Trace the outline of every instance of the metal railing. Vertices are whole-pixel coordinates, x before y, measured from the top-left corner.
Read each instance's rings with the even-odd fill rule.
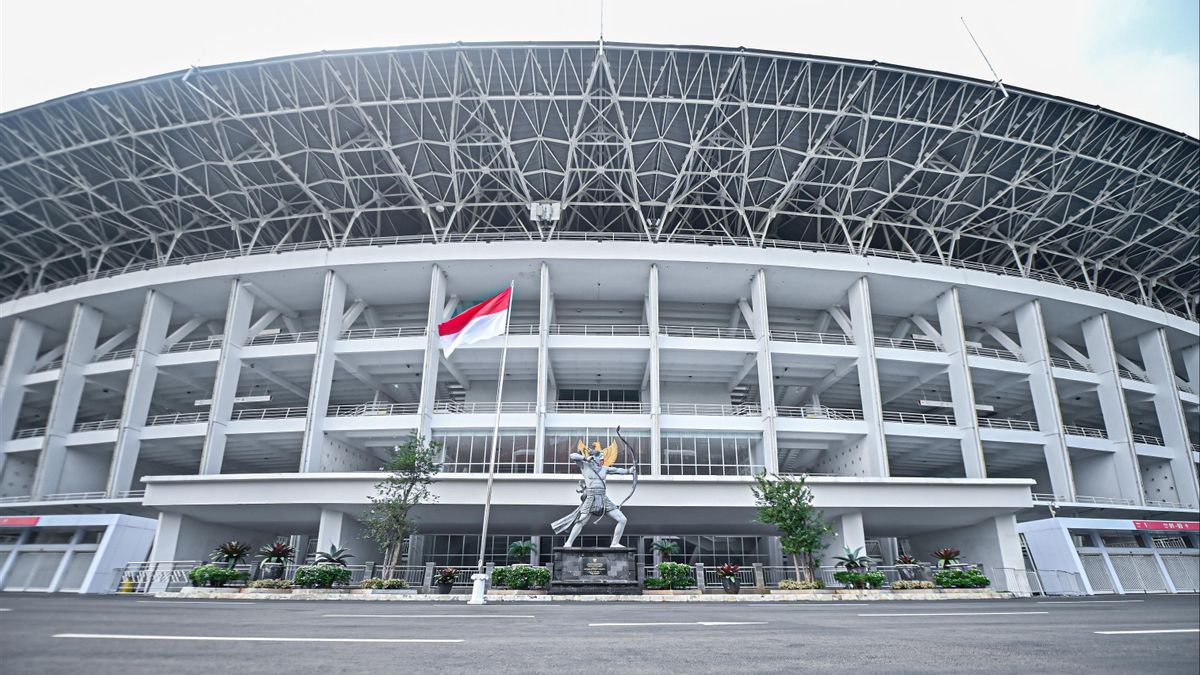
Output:
[[[131,357],[135,350],[133,349],[123,349],[119,350],[114,350],[98,356],[94,360],[94,362],[102,362],[121,359]]]
[[[991,428],[1030,431],[1038,431],[1039,428],[1036,422],[1024,420],[1000,418],[978,418],[979,426]]]
[[[16,430],[13,437],[14,440],[19,439],[39,437],[45,435],[46,427],[43,426],[39,427],[34,427]]]
[[[254,409],[244,409],[232,411],[231,420],[263,420],[278,419],[301,418],[306,417],[307,413],[307,407],[278,407],[274,408]]]
[[[824,407],[825,406],[777,406],[776,411],[779,416],[793,418],[823,419],[836,420],[863,420],[863,414],[862,410]]]
[[[63,359],[56,359],[33,369],[35,373],[45,372],[61,368],[63,364]]]
[[[339,334],[338,339],[343,340],[376,339],[407,337],[417,337],[426,335],[426,326],[399,326],[397,327],[386,327],[342,330]]]
[[[1152,506],[1176,509],[1189,509],[1194,508],[1192,504],[1166,500],[1158,500],[1146,499],[1144,503],[1148,506]]]
[[[172,353],[198,351],[221,348],[223,342],[223,338],[209,338],[209,339],[179,342],[174,344],[164,350],[164,353]]]
[[[892,348],[923,351],[942,351],[940,346],[936,343],[930,340],[924,339],[901,339],[886,337],[875,337],[874,342],[876,347]]]
[[[730,339],[742,339],[751,340],[755,338],[751,330],[741,328],[735,328],[711,326],[694,326],[660,325],[659,330],[660,334],[673,337]]]
[[[833,253],[903,260],[1040,281],[1117,298],[1136,304],[1148,306],[1189,320],[1189,314],[1164,306],[1151,296],[1139,297],[1091,284],[1065,279],[1056,274],[1024,270],[977,262],[926,254],[834,244],[775,239],[754,239],[747,237],[672,234],[663,244],[719,245],[786,249],[822,253]],[[35,285],[8,296],[5,301],[93,280],[114,277],[134,272],[224,259],[310,250],[327,250],[352,247],[427,244],[442,244],[431,234],[402,236],[349,238],[339,241],[314,241],[251,247],[243,250],[230,250],[133,263],[122,267],[92,272],[56,282]],[[473,232],[453,235],[444,243],[504,242],[510,241],[528,244],[538,241],[525,232]],[[571,241],[617,241],[646,242],[646,237],[637,233],[555,231],[550,240]]]
[[[758,416],[762,414],[760,404],[741,404],[737,405],[727,404],[681,403],[662,403],[661,408],[662,414],[688,415],[704,415],[736,417]]]
[[[1039,503],[1053,503],[1068,502],[1072,500],[1066,496],[1049,493],[1032,493],[1032,501]]]
[[[493,414],[497,412],[497,404],[493,402],[471,402],[435,401],[433,405],[433,414]],[[501,402],[500,407],[500,413],[531,413],[536,412],[536,402]]]
[[[1037,570],[1026,570],[1031,591],[1035,594],[1046,596],[1079,596],[1087,594],[1080,573],[1061,570],[1054,570],[1041,569]]]
[[[549,334],[556,335],[601,336],[613,337],[618,336],[649,336],[649,327],[645,325],[603,325],[581,324],[549,324],[548,329]]]
[[[200,423],[209,421],[209,414],[206,410],[201,412],[161,414],[148,417],[146,421],[146,426],[154,426],[184,424]]]
[[[0,497],[0,504],[19,503],[28,502],[32,501],[32,497],[28,494],[23,496],[14,496]]]
[[[1063,425],[1063,434],[1094,438],[1107,439],[1107,434],[1105,430],[1096,428],[1086,427],[1075,425]]]
[[[37,501],[80,501],[104,499],[110,498],[105,491],[90,491],[88,492],[75,492],[50,494],[36,498]]]
[[[971,355],[1005,360],[1019,362],[1024,361],[1021,357],[1011,351],[986,347],[978,347],[967,345],[966,352]]]
[[[1052,366],[1057,367],[1084,372],[1094,372],[1090,366],[1082,364],[1070,359],[1059,357],[1050,357],[1049,360]]]
[[[334,417],[375,416],[402,415],[410,415],[417,414],[419,410],[419,403],[363,403],[365,404],[342,405],[330,406],[327,410],[327,416]]]
[[[1108,497],[1081,495],[1076,495],[1072,501],[1079,503],[1118,505],[1136,505],[1135,500],[1129,499]]]
[[[854,344],[853,340],[849,335],[830,333],[808,332],[781,330],[769,330],[769,336],[771,340],[788,342],[845,345],[850,345]]]
[[[1132,440],[1136,443],[1158,446],[1164,446],[1165,444],[1164,440],[1160,437],[1143,434],[1136,434],[1132,434]]]
[[[81,422],[74,425],[73,432],[81,432],[102,430],[115,429],[119,427],[120,423],[120,419],[107,419],[97,421]]]
[[[609,413],[632,414],[650,414],[650,404],[639,402],[602,402],[580,401],[555,401],[547,404],[548,411],[560,413]]]
[[[247,339],[245,345],[250,346],[281,344],[291,344],[317,341],[319,337],[319,331],[304,331],[292,333],[280,333],[269,335],[261,335]]]
[[[143,490],[129,490],[119,491],[114,494],[114,498],[121,499],[140,499],[145,498],[146,490],[142,489]]]
[[[1118,373],[1121,378],[1144,383],[1148,382],[1148,378],[1122,367],[1118,367]]]
[[[929,424],[947,426],[954,426],[956,423],[952,416],[944,415],[890,411],[882,411],[883,422],[897,422],[909,424]]]

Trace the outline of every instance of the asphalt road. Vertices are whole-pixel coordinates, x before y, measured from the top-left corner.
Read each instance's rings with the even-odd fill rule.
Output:
[[[377,602],[171,601],[140,597],[0,594],[0,673],[95,675],[286,672],[292,675],[307,673],[611,673],[887,672],[892,673],[1197,673],[1200,649],[1200,598],[1196,595],[925,602],[720,604],[556,604],[509,603],[475,607],[457,604]],[[1188,631],[1104,635],[1110,631]]]

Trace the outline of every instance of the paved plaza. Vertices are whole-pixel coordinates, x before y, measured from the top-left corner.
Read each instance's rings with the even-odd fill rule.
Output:
[[[288,673],[564,672],[913,672],[1195,673],[1200,653],[1200,597],[1193,595],[1091,598],[1039,598],[1001,601],[699,605],[497,604],[480,607],[452,604],[166,600],[143,597],[0,595],[0,672],[7,674],[79,673],[83,663],[88,674],[260,672],[284,663]]]

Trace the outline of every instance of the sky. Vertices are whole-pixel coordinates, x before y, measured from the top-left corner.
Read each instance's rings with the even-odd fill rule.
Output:
[[[823,0],[604,0],[604,37],[611,41],[744,47],[879,61],[987,79],[993,78],[959,20],[964,17],[1004,83],[1097,105],[1195,136],[1200,135],[1200,0]],[[456,42],[598,39],[602,0],[421,0],[327,0],[323,1],[211,0],[191,4],[168,0],[3,0],[0,4],[0,110],[10,110],[87,89],[183,69],[322,50]]]

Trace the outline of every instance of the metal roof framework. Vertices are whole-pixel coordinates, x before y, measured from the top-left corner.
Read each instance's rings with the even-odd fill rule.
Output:
[[[1093,107],[1009,87],[1007,99],[991,83],[880,64],[743,50],[597,43],[535,43],[417,47],[319,54],[193,70],[83,93],[0,115],[0,293],[9,298],[119,270],[219,252],[281,250],[301,244],[337,246],[365,238],[422,235],[439,243],[499,235],[540,240],[593,234],[667,242],[701,234],[752,247],[782,239],[863,254],[885,250],[919,259],[985,265],[1119,294],[1195,319],[1200,298],[1200,141]],[[533,221],[529,204],[561,203],[561,221]]]

